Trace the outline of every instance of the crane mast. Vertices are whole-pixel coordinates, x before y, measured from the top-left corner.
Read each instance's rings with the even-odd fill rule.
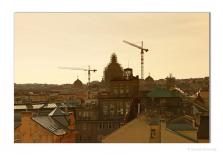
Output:
[[[128,44],[137,48],[141,50],[141,79],[144,79],[144,51],[147,52],[150,50],[143,48],[143,41],[141,42],[141,46],[139,46],[130,42],[123,40],[124,43]]]
[[[144,79],[144,54],[143,49],[142,49],[141,48],[141,79]],[[141,44],[142,42],[142,47],[143,48],[143,42],[142,40]]]

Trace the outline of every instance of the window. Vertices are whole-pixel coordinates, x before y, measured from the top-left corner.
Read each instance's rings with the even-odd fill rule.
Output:
[[[99,124],[99,129],[102,129],[102,123]]]
[[[82,116],[82,112],[78,112],[78,117],[81,118]]]
[[[151,133],[150,137],[153,138],[157,137],[156,136],[156,130],[155,129],[151,129]]]
[[[118,90],[116,89],[112,90],[114,91],[114,94],[118,94]]]
[[[160,102],[161,104],[164,103],[162,104],[166,103],[166,99],[160,99]]]
[[[83,130],[87,130],[87,124],[84,123],[83,126]]]
[[[107,128],[106,127],[106,125],[107,124],[103,123],[103,129]]]
[[[120,89],[120,94],[123,94],[124,92],[124,90],[122,89]]]
[[[104,104],[103,105],[103,115],[108,115],[108,105]]]
[[[124,107],[123,103],[120,103],[120,112],[122,116],[124,113]]]
[[[130,93],[129,92],[129,88],[127,86],[125,92],[126,90],[126,94]]]
[[[86,110],[84,113],[84,119],[88,119],[89,115],[89,114]]]
[[[126,108],[125,106],[126,114],[130,112],[130,103],[127,101],[125,104]]]
[[[113,103],[111,103],[110,106],[110,115],[113,116],[114,116],[115,112],[115,107]]]

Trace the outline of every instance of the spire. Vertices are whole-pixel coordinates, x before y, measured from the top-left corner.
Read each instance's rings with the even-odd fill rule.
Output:
[[[117,63],[117,57],[115,53],[113,53],[111,57],[111,63]]]

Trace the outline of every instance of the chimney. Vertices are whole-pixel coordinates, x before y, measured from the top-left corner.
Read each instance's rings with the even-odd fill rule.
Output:
[[[75,113],[71,112],[69,114],[69,127],[68,128],[72,130],[76,129],[75,128],[75,121],[74,114]]]
[[[138,115],[140,114],[140,110],[141,106],[140,108],[140,103],[138,103]]]
[[[32,112],[28,111],[29,112],[21,112],[21,122],[23,125],[23,122],[26,122],[30,120],[32,116]]]
[[[161,119],[160,122],[160,141],[161,143],[164,142],[165,138],[165,135],[166,131],[165,133],[166,127],[166,120],[165,119]]]
[[[30,126],[30,122],[32,121],[32,112],[28,111],[30,112],[21,112],[21,123],[20,130],[21,134],[20,132],[21,137],[19,138],[21,138],[21,142],[25,142],[26,143],[31,142],[31,138],[30,137],[32,134],[32,129],[31,131],[32,126]]]

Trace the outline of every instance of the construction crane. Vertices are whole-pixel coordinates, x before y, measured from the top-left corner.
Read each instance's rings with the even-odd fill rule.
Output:
[[[141,42],[141,46],[139,46],[130,42],[123,40],[124,43],[128,44],[137,48],[141,50],[141,79],[144,79],[144,51],[147,52],[150,50],[143,48],[143,41]]]
[[[88,66],[88,69],[76,67],[59,67],[57,68],[62,69],[75,70],[81,70],[89,72],[88,73],[88,85],[90,85],[90,76],[92,71],[95,72],[98,70],[94,69],[90,69],[90,66]]]

